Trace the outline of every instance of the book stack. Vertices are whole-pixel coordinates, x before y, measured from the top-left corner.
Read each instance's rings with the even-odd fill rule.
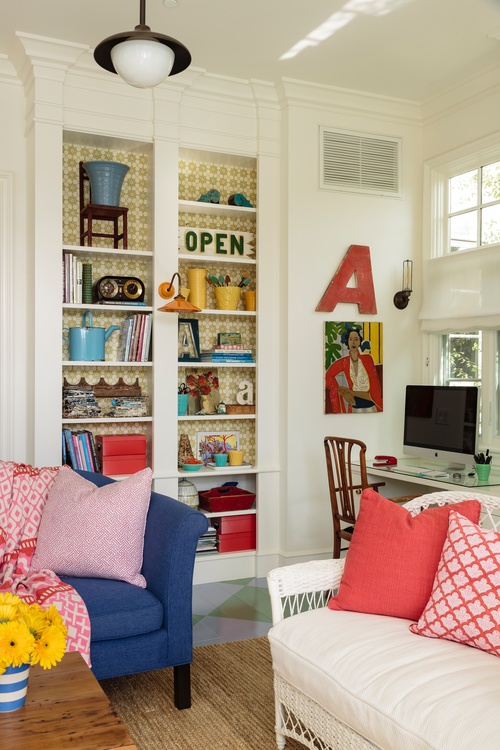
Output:
[[[111,417],[120,418],[143,417],[148,416],[148,397],[137,397],[133,398],[123,397],[118,397],[111,400],[111,407],[107,415]]]
[[[75,431],[68,429],[63,429],[62,434],[62,458],[63,464],[68,464],[74,469],[84,470],[94,472],[99,472],[100,467],[97,455],[95,440],[92,432],[87,430]]]
[[[202,350],[200,354],[200,361],[203,362],[211,362],[215,349],[211,349],[209,350]]]
[[[130,362],[148,362],[151,342],[152,320],[152,314],[143,314],[134,314],[126,318],[121,325],[121,330],[117,356],[119,361]]]
[[[63,389],[63,417],[68,418],[86,418],[101,416],[101,409],[96,399],[92,387],[84,387],[76,385],[74,386],[65,386]]]
[[[251,363],[255,362],[252,351],[253,350],[245,348],[243,344],[218,344],[215,348],[212,357],[212,362]]]
[[[196,554],[201,554],[217,552],[217,544],[216,529],[210,525],[205,534],[199,537],[197,545]]]
[[[67,252],[63,254],[63,303],[82,303],[83,267],[83,263],[72,254]]]

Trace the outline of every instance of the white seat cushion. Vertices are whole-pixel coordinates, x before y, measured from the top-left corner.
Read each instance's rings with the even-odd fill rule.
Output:
[[[465,645],[422,637],[409,632],[409,620],[354,612],[332,611],[326,608],[303,613],[279,622],[269,633],[274,668],[281,676],[354,730],[385,750],[500,750],[500,658]]]

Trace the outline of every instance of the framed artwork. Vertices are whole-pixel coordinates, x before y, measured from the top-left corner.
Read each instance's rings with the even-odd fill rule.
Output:
[[[197,362],[201,361],[200,356],[199,333],[198,320],[183,319],[179,317],[178,326],[178,362]]]
[[[227,432],[229,433],[206,431],[197,432],[196,449],[196,457],[204,461],[212,461],[214,453],[222,452],[228,449],[239,449],[239,431]]]
[[[324,407],[324,414],[367,413],[383,412],[383,327],[381,323],[365,322],[342,322],[324,322],[324,370],[325,374]]]

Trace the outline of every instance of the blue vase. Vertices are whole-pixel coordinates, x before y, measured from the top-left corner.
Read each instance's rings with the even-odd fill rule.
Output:
[[[0,675],[0,713],[14,711],[20,708],[25,704],[30,666],[29,664],[24,664],[19,667],[6,667],[5,671]]]
[[[93,204],[111,206],[120,206],[120,194],[124,179],[130,167],[122,163],[111,161],[95,161],[84,163],[84,167],[89,177]]]
[[[178,416],[186,416],[188,409],[188,402],[189,394],[178,394]]]

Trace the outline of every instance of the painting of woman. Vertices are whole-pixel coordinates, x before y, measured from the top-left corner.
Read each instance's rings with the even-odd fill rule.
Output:
[[[326,394],[329,401],[327,413],[374,413],[383,411],[383,403],[381,383],[373,357],[367,353],[361,353],[365,348],[361,329],[345,324],[340,340],[342,345],[349,352],[344,356],[340,356],[327,367],[325,378]]]

